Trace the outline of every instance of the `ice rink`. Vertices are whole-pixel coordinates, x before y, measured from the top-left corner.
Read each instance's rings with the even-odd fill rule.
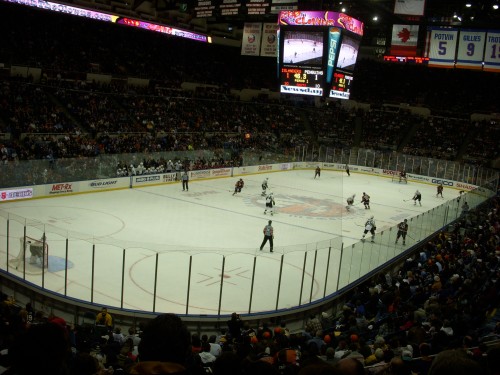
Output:
[[[352,173],[349,178],[345,172],[322,171],[320,178],[314,179],[314,170],[294,170],[292,171],[244,176],[245,186],[242,192],[232,196],[236,177],[189,182],[189,191],[183,191],[180,183],[130,189],[3,203],[0,208],[3,213],[0,223],[0,253],[2,268],[6,266],[6,214],[27,219],[27,235],[38,239],[45,230],[51,259],[66,259],[68,237],[68,272],[61,268],[41,275],[25,274],[26,280],[68,296],[110,306],[139,310],[197,314],[211,314],[287,308],[323,297],[326,284],[329,291],[338,287],[340,243],[346,248],[360,241],[365,221],[373,214],[378,233],[394,226],[405,218],[412,218],[457,197],[457,190],[444,188],[444,199],[436,197],[436,186],[415,183],[401,184],[388,178]],[[19,237],[23,236],[23,223],[10,219],[9,224],[9,259],[19,254]],[[264,216],[265,200],[261,195],[261,184],[265,177],[269,178],[269,190],[274,192],[277,214]],[[263,236],[262,229],[271,219],[275,234],[274,254],[269,252],[269,243],[259,252]],[[380,245],[376,252],[379,261],[404,250],[401,244],[391,253]],[[366,210],[360,202],[363,191],[371,195],[371,210]],[[348,212],[345,207],[347,197],[356,193],[355,206]],[[422,194],[422,206],[415,205],[411,199],[418,188]],[[322,250],[314,260],[310,254],[304,258],[305,250]],[[328,258],[329,243],[338,252]],[[369,263],[366,269],[359,271],[360,276],[374,267]],[[342,284],[354,281],[350,272]],[[22,277],[22,272],[11,268],[9,272]],[[406,249],[415,242],[407,238]]]

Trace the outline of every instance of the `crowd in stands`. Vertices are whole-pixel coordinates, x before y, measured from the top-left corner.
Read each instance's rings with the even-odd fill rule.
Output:
[[[129,329],[129,335],[124,335],[105,307],[95,318],[95,324],[73,326],[59,317],[45,314],[44,310],[35,311],[29,303],[20,309],[11,298],[3,295],[0,332],[0,365],[7,369],[4,374],[20,374],[45,373],[70,375],[117,374],[273,374],[287,375],[328,374],[432,375],[443,374],[479,374],[492,375],[500,373],[500,315],[497,311],[500,291],[500,199],[497,195],[485,204],[463,214],[459,220],[415,251],[397,271],[378,274],[350,291],[335,315],[329,310],[309,317],[302,330],[290,332],[284,319],[276,316],[253,327],[236,313],[216,332],[199,333],[189,332],[180,318],[171,314],[163,314]]]
[[[389,107],[385,108],[383,107],[379,109],[374,108],[362,113],[362,125],[361,144],[368,148],[379,149],[391,149],[395,150],[402,143],[404,138],[412,128],[415,122],[420,120],[418,117],[409,115],[408,111]]]
[[[480,124],[467,120],[473,112],[495,112],[495,94],[499,75],[465,70],[433,70],[423,66],[388,64],[361,59],[357,63],[351,99],[371,106],[372,110],[344,109],[336,102],[329,106],[315,107],[297,103],[285,96],[278,102],[266,98],[265,92],[254,102],[242,103],[232,90],[242,89],[277,90],[275,59],[240,56],[238,49],[166,37],[155,33],[141,33],[137,29],[1,3],[1,14],[6,19],[27,19],[26,24],[10,27],[8,22],[0,23],[4,40],[0,48],[0,62],[7,66],[18,65],[43,69],[41,79],[2,76],[0,92],[0,131],[12,137],[3,141],[2,161],[91,156],[107,153],[148,152],[224,146],[232,142],[248,148],[289,149],[299,145],[319,143],[330,147],[343,148],[357,146],[385,150],[398,150],[414,155],[451,159],[460,158],[483,165],[499,155],[495,140],[499,129],[498,123]],[[433,116],[426,118],[408,113],[404,110],[392,111],[380,108],[386,103],[422,106],[431,109]],[[114,76],[110,84],[87,80],[87,72]],[[147,78],[148,86],[129,86],[127,77]],[[200,86],[194,91],[180,89],[183,82],[196,82]],[[482,87],[472,95],[464,87]],[[207,132],[218,136],[207,137]],[[452,137],[458,133],[465,137]],[[181,50],[182,54],[171,52]]]
[[[333,105],[314,109],[294,106],[284,103],[225,101],[179,96],[155,96],[156,89],[149,90],[149,95],[121,94],[100,92],[96,88],[79,90],[51,85],[47,86],[3,78],[0,94],[0,116],[12,138],[1,143],[2,162],[21,160],[93,157],[104,154],[111,154],[209,149],[256,149],[277,151],[283,153],[298,146],[318,143],[333,148],[348,148],[359,145],[377,150],[399,150],[407,154],[452,160],[456,159],[463,146],[469,144],[463,154],[468,161],[482,165],[498,156],[498,148],[494,140],[500,128],[496,123],[485,127],[483,122],[474,125],[468,120],[431,116],[427,118],[389,107],[368,110],[348,109]],[[464,134],[464,137],[452,137],[454,133]]]

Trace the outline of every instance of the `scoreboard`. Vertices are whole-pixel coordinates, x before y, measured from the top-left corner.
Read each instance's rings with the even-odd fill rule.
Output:
[[[345,14],[326,11],[286,11],[279,14],[279,49],[278,60],[280,84],[280,92],[290,94],[330,97],[348,99],[360,42],[363,34],[363,23]]]
[[[324,84],[324,72],[320,69],[311,69],[296,67],[281,67],[280,72],[280,79],[282,88],[281,92],[294,93],[298,93],[306,95],[322,95]]]

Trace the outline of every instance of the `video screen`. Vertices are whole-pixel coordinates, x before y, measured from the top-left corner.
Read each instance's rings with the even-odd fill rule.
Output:
[[[360,44],[360,39],[356,38],[352,38],[351,36],[344,34],[342,40],[337,62],[336,68],[345,71],[349,72],[353,72],[357,58]]]
[[[283,64],[291,64],[299,66],[316,66],[321,67],[323,62],[323,53],[324,33],[320,31],[316,32],[308,31],[299,31],[285,30],[283,33]]]

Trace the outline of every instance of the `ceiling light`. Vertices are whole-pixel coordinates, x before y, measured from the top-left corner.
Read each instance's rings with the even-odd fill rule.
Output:
[[[493,4],[493,9],[496,10],[500,7],[499,6],[498,4]]]
[[[375,16],[371,19],[374,21],[378,21],[378,16]]]
[[[469,8],[473,5],[469,2],[464,5],[468,8]]]
[[[456,13],[456,11],[453,16],[454,20],[455,19],[458,17]]]
[[[341,12],[344,13],[346,12],[346,8],[345,7],[341,9]]]

